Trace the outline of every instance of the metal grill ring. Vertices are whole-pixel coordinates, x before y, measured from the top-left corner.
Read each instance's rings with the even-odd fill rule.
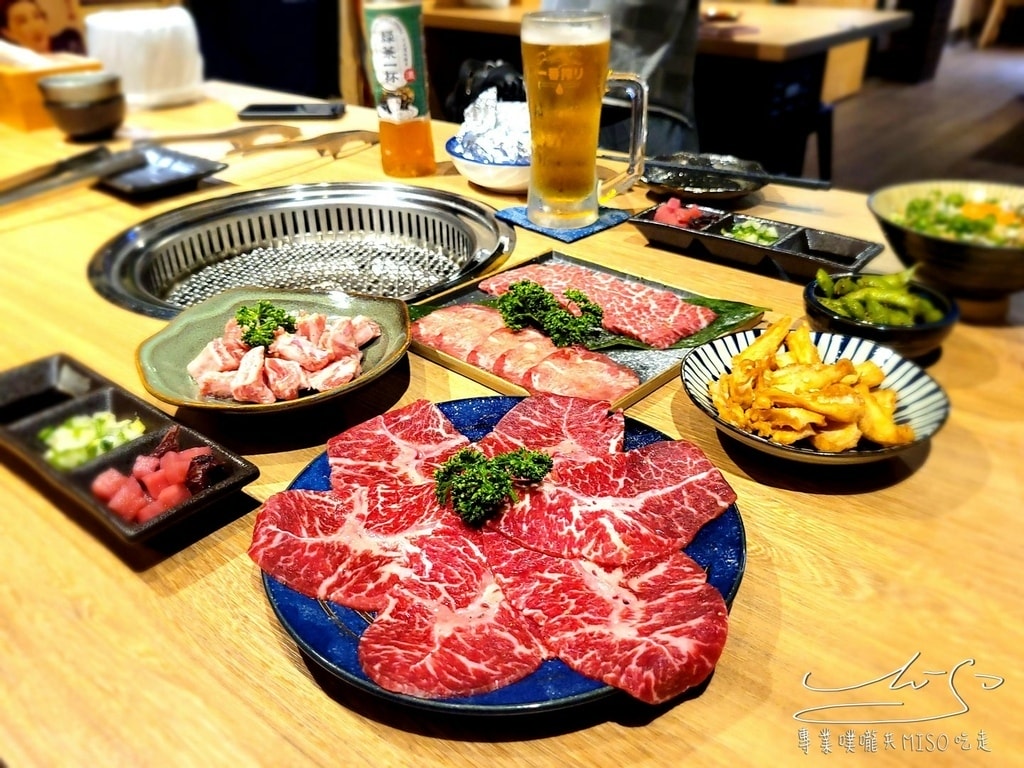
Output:
[[[342,290],[414,301],[437,293],[468,278],[514,247],[514,229],[496,218],[493,209],[457,195],[397,184],[336,183],[292,186],[237,194],[202,202],[164,213],[129,229],[105,245],[93,258],[88,269],[91,283],[100,294],[119,305],[150,316],[169,317],[230,287],[253,286],[316,290]]]

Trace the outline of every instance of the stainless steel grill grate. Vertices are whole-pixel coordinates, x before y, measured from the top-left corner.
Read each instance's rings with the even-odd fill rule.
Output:
[[[115,237],[92,258],[88,275],[96,291],[115,303],[139,313],[166,318],[229,287],[256,286],[319,290],[339,289],[412,301],[437,293],[479,272],[500,255],[512,252],[515,230],[495,217],[492,208],[456,195],[398,184],[339,183],[292,186],[237,194],[191,205],[151,218]]]

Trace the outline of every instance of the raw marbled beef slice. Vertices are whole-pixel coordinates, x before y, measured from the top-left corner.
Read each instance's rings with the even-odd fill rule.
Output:
[[[543,640],[564,663],[581,674],[616,687],[651,705],[667,701],[705,680],[713,670],[725,646],[728,622],[727,608],[719,592],[707,583],[702,568],[682,551],[608,570],[583,559],[554,558],[519,546],[497,533],[484,533],[483,546],[488,561],[509,601],[537,624]]]
[[[300,593],[313,598],[329,600],[354,609],[377,610],[385,605],[385,595],[405,576],[408,560],[418,541],[438,526],[437,520],[425,520],[410,528],[388,535],[380,530],[368,531],[366,527],[370,495],[368,489],[352,487],[343,492],[302,490],[287,490],[275,494],[266,501],[257,515],[249,555],[263,571]]]
[[[520,280],[530,280],[543,286],[557,297],[564,306],[570,302],[562,296],[567,288],[580,289],[592,301],[602,307],[604,314],[602,325],[609,331],[638,339],[656,348],[665,348],[707,326],[715,319],[716,315],[712,310],[690,304],[673,292],[574,264],[533,264],[513,269],[482,281],[479,285],[480,289],[492,295],[499,295],[507,291],[510,285]]]
[[[394,587],[389,594],[387,604],[361,636],[359,648],[360,663],[369,678],[387,690],[425,698],[463,697],[488,692],[513,682],[533,672],[550,654],[535,634],[535,627],[507,603],[474,538],[479,537],[457,521],[436,530],[412,559],[410,577]]]
[[[737,497],[722,475],[696,445],[682,441],[660,441],[623,453],[610,455],[586,464],[562,463],[539,485],[522,490],[519,501],[507,508],[491,526],[525,547],[561,557],[582,557],[607,565],[616,565],[683,548],[704,524],[721,514]]]
[[[379,484],[415,485],[432,482],[434,470],[455,452],[469,443],[468,439],[457,431],[436,405],[425,399],[381,415],[355,426],[330,439],[327,444],[331,487],[337,489],[353,486],[372,487]]]
[[[624,416],[621,411],[609,412],[609,402],[559,395],[534,395],[519,402],[500,419],[491,432],[478,442],[478,446],[486,455],[491,456],[523,447],[583,461],[622,452],[624,437]]]

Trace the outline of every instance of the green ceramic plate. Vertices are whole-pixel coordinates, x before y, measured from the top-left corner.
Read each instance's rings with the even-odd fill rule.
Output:
[[[321,292],[242,287],[227,290],[181,312],[162,330],[143,342],[137,350],[136,364],[144,386],[154,396],[175,406],[238,412],[267,412],[303,407],[339,396],[368,384],[392,367],[405,353],[411,339],[407,305],[399,299],[351,294],[339,291]],[[377,321],[382,334],[363,348],[363,372],[346,385],[330,390],[268,404],[247,403],[199,395],[196,383],[187,372],[186,365],[213,339],[222,334],[226,322],[241,306],[253,304],[262,298],[293,313],[303,310],[331,315],[364,315]]]

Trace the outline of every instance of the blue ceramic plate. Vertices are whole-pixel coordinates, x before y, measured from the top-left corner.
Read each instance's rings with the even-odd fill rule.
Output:
[[[448,714],[488,715],[528,714],[581,705],[614,693],[614,688],[576,673],[559,660],[549,660],[528,677],[490,693],[468,697],[439,700],[425,699],[386,691],[367,678],[360,666],[357,655],[359,637],[368,624],[359,613],[336,604],[306,597],[264,574],[264,586],[270,602],[279,620],[304,653],[343,682],[397,704]],[[707,570],[709,582],[719,590],[730,605],[740,585],[745,565],[745,533],[737,506],[733,505],[703,528],[685,551]],[[445,402],[437,405],[460,432],[475,442],[487,434],[504,414],[523,398],[517,397],[487,397]],[[303,470],[289,487],[298,489],[329,490],[329,468],[326,454],[322,454]],[[626,418],[625,444],[627,451],[668,437],[663,433]]]
[[[808,445],[783,445],[735,427],[720,418],[708,392],[708,385],[730,370],[733,356],[751,344],[762,331],[757,329],[728,335],[707,343],[690,351],[681,363],[681,374],[684,387],[691,400],[713,421],[719,430],[747,445],[775,456],[807,463],[837,465],[866,463],[887,459],[918,446],[931,438],[947,420],[950,409],[949,399],[939,384],[919,366],[886,347],[861,338],[823,332],[812,332],[811,337],[825,363],[832,363],[845,356],[855,363],[871,359],[887,374],[880,386],[897,391],[897,406],[894,416],[897,423],[909,423],[914,429],[916,439],[911,443],[890,447],[867,447],[841,452],[822,452]]]

